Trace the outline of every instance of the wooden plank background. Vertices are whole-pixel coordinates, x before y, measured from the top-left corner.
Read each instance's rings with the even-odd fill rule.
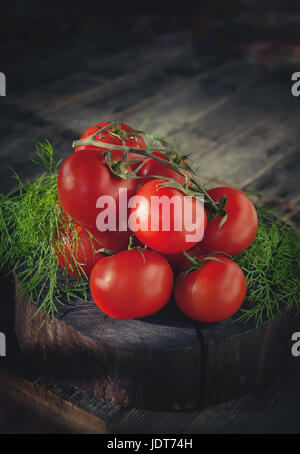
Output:
[[[50,68],[53,72],[51,82],[34,87],[28,92],[10,92],[8,87],[8,96],[1,99],[1,136],[0,175],[1,187],[8,190],[16,183],[9,177],[8,166],[12,167],[23,177],[33,177],[40,171],[29,162],[34,155],[35,144],[47,137],[54,146],[58,157],[65,157],[70,153],[72,140],[79,137],[90,125],[103,120],[118,119],[138,128],[144,120],[149,118],[147,129],[172,138],[187,151],[192,153],[195,164],[200,165],[200,174],[204,181],[217,179],[244,189],[259,191],[268,196],[277,198],[273,201],[281,206],[283,198],[292,208],[285,219],[292,222],[299,209],[299,105],[298,99],[291,96],[290,70],[270,71],[247,61],[214,59],[208,63],[196,58],[190,46],[185,42],[179,46],[168,41],[164,46],[155,41],[99,59],[91,56],[82,69],[73,73],[71,62],[79,56],[74,55],[75,50],[64,56],[64,65],[68,67],[70,59],[70,71],[62,76],[59,71],[62,56],[52,57],[36,64],[31,71],[40,73],[42,82],[43,68]]]
[[[138,128],[149,117],[147,129],[170,137],[192,154],[193,161],[200,166],[200,176],[211,185],[228,184],[247,190],[259,191],[261,200],[271,205],[292,225],[300,226],[300,130],[299,126],[300,100],[291,96],[291,74],[294,69],[290,64],[276,64],[276,60],[250,59],[245,55],[223,55],[217,52],[199,52],[189,26],[178,30],[169,27],[155,34],[149,31],[151,21],[146,14],[143,22],[138,24],[131,18],[128,23],[108,24],[101,22],[102,29],[87,26],[87,33],[66,33],[63,40],[54,37],[53,42],[41,40],[29,31],[29,39],[24,41],[21,34],[0,47],[0,70],[7,74],[7,96],[0,98],[0,188],[6,192],[15,185],[8,168],[13,167],[23,179],[36,177],[40,171],[30,161],[34,156],[35,143],[47,137],[53,145],[58,158],[65,157],[72,152],[71,143],[91,125],[104,120],[118,119]],[[284,426],[287,432],[300,429],[296,419],[296,412],[300,402],[300,376],[299,361],[288,371],[284,371],[282,380],[255,396],[248,396],[237,402],[230,402],[202,412],[159,413],[123,409],[99,402],[79,389],[74,389],[67,384],[36,375],[27,367],[15,367],[20,359],[17,345],[5,363],[1,363],[1,387],[19,395],[32,396],[32,404],[41,411],[49,412],[77,431],[88,432],[143,433],[181,433],[280,430],[283,419],[290,422]],[[1,329],[9,332],[12,345],[14,341],[9,303],[13,298],[11,294],[1,320]],[[52,392],[52,408],[47,410],[45,404]]]

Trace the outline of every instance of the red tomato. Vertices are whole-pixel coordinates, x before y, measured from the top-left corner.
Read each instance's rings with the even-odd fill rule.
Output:
[[[93,229],[88,229],[103,246],[99,246],[98,248],[105,248],[111,250],[115,252],[119,252],[127,250],[129,242],[130,237],[132,233],[129,229],[126,231],[107,231],[101,232],[97,230]]]
[[[63,216],[62,226],[60,230],[60,249],[56,243],[55,248],[59,265],[71,275],[75,277],[81,275],[89,277],[93,267],[104,255],[95,251],[104,248],[116,252],[120,252],[127,249],[130,236],[130,231],[124,232],[102,232],[92,229],[87,229],[75,223],[72,227],[67,228],[67,220]],[[77,231],[78,241],[75,236],[73,228]],[[81,265],[82,270],[78,267],[76,261]]]
[[[240,253],[249,247],[256,235],[258,222],[256,210],[250,199],[243,193],[236,189],[228,187],[219,187],[207,191],[210,196],[216,201],[220,201],[223,195],[227,197],[227,202],[225,207],[228,217],[225,223],[219,228],[221,217],[217,217],[209,221],[201,245],[204,251],[209,252],[217,251],[224,252],[232,256]]]
[[[206,213],[202,204],[194,198],[185,196],[182,192],[176,189],[168,187],[158,187],[165,180],[152,180],[140,188],[133,200],[131,206],[129,221],[130,227],[134,232],[137,238],[148,247],[164,254],[175,254],[189,249],[200,240],[194,235],[198,232],[201,234],[206,225]],[[157,199],[163,195],[165,206],[159,206],[159,210],[154,210],[154,201],[153,196]],[[173,196],[177,203],[169,203]],[[169,220],[169,225],[164,222],[167,217]],[[191,237],[194,236],[195,240]]]
[[[129,319],[143,317],[151,315],[162,309],[167,303],[171,296],[173,285],[173,273],[169,264],[166,259],[153,251],[143,250],[143,252],[133,249],[134,250],[125,251],[113,256],[107,257],[96,264],[91,273],[90,282],[91,294],[96,304],[105,314],[118,319]]]
[[[179,254],[173,254],[165,255],[165,257],[169,262],[175,274],[176,275],[181,272],[184,268],[186,268],[191,265],[191,262],[181,253],[177,253]],[[186,251],[189,255],[193,257],[197,257],[200,253],[203,253],[203,248],[202,250],[201,241],[194,246],[190,249]]]
[[[185,184],[185,178],[174,170],[159,162],[154,159],[148,158],[136,175],[146,177],[138,180],[138,184],[144,185],[146,183],[152,180],[151,175],[153,175],[171,178],[183,185]],[[152,154],[166,161],[169,161],[169,159],[159,151],[152,152]],[[192,183],[190,181],[189,185],[190,187]],[[188,173],[190,172],[185,172]]]
[[[110,196],[116,201],[117,214],[119,206],[119,189],[123,188],[127,189],[128,198],[132,197],[136,190],[136,180],[132,179],[124,180],[112,174],[107,165],[102,162],[101,151],[86,150],[82,150],[72,154],[65,160],[60,169],[58,174],[57,185],[59,200],[64,211],[70,215],[76,222],[90,228],[96,228],[96,219],[98,214],[103,210],[96,207],[96,202],[100,196]],[[118,215],[117,217],[117,227],[118,225]]]
[[[82,150],[91,150],[102,151],[109,150],[105,147],[105,143],[116,145],[125,145],[129,147],[143,150],[147,147],[144,140],[141,135],[135,135],[131,137],[124,138],[124,142],[123,144],[122,140],[112,133],[114,131],[107,129],[100,134],[100,136],[96,136],[95,140],[104,145],[103,148],[92,146],[94,145],[82,145],[75,148],[75,152]],[[112,122],[101,122],[94,126],[90,127],[81,137],[81,140],[90,136],[98,130]],[[134,129],[124,123],[120,123],[120,129],[126,131],[130,131]],[[142,158],[142,156],[134,153],[128,153],[128,160],[131,159]],[[112,153],[112,157],[116,159],[118,156],[114,150]]]
[[[244,300],[246,293],[246,279],[240,267],[234,262],[227,257],[221,254],[216,254],[215,257],[226,263],[213,260],[207,260],[202,267],[187,274],[182,280],[180,285],[180,275],[177,279],[175,290],[175,300],[180,309],[189,317],[200,322],[217,322],[225,319],[231,316],[238,311]],[[204,258],[201,255],[199,259]]]
[[[65,227],[61,228],[59,241],[61,247],[57,247],[57,242],[55,248],[59,265],[69,273],[73,277],[85,276],[89,277],[93,267],[104,256],[100,253],[96,252],[96,250],[104,247],[99,244],[97,240],[91,239],[87,230],[77,224],[75,228],[78,236],[77,240],[72,229],[68,229]],[[77,261],[80,266],[77,265]]]

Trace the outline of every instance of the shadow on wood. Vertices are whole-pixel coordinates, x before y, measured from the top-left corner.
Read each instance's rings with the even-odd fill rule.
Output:
[[[113,319],[102,313],[91,300],[83,303],[76,301],[61,307],[54,321],[49,320],[39,329],[45,314],[41,312],[33,318],[35,308],[27,298],[15,303],[15,328],[20,348],[25,356],[45,375],[69,380],[71,384],[92,393],[99,400],[127,406],[147,409],[168,410],[198,409],[208,405],[213,405],[255,390],[267,384],[275,378],[291,356],[289,348],[294,322],[292,311],[288,311],[272,320],[255,327],[252,323],[242,324],[231,319],[215,324],[196,324],[181,313],[172,301],[159,313],[143,319],[126,321]]]

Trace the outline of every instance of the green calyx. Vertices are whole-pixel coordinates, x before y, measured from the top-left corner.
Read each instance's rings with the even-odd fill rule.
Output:
[[[111,256],[116,254],[116,252],[106,248],[99,248],[101,249],[96,249],[95,252],[102,254],[106,256]]]
[[[221,219],[218,226],[218,230],[225,224],[228,218],[228,215],[226,211],[227,196],[223,196],[217,205],[217,209],[213,211],[214,210],[210,210],[209,213],[208,218],[208,222],[217,217],[221,217]]]
[[[105,151],[104,154],[105,159],[108,166],[112,174],[122,179],[128,179],[135,178],[136,176],[135,172],[132,171],[128,169],[127,168],[129,164],[126,160],[128,156],[128,151],[125,151],[122,157],[119,161],[114,160],[112,157],[111,151]]]
[[[181,293],[183,282],[187,275],[192,272],[202,268],[207,262],[208,261],[216,261],[227,265],[227,263],[220,259],[214,256],[217,254],[222,254],[227,256],[231,258],[228,254],[216,251],[206,254],[203,258],[199,259],[197,257],[189,255],[186,251],[182,252],[182,253],[187,260],[191,263],[191,265],[185,268],[181,274],[179,280],[179,290]]]
[[[145,244],[142,248],[140,245],[136,246],[135,247],[134,243],[136,239],[136,238],[134,234],[132,234],[129,239],[128,247],[128,251],[135,250],[137,250],[141,255],[143,260],[143,264],[147,263],[146,262],[144,251],[148,248],[147,247]]]

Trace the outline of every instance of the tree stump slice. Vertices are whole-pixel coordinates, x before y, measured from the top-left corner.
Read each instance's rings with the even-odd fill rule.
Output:
[[[44,315],[41,311],[36,317],[31,318],[37,308],[28,298],[17,298],[15,308],[15,329],[19,345],[23,353],[42,373],[52,377],[67,379],[73,385],[92,393],[99,400],[130,407],[160,410],[175,410],[198,409],[219,403],[258,389],[276,377],[291,357],[290,341],[295,321],[292,311],[285,309],[283,314],[256,327],[250,322],[243,324],[234,320],[239,314],[220,323],[200,324],[188,319],[171,300],[163,310],[153,316],[141,319],[125,321],[113,319],[101,312],[91,299],[85,302],[75,301],[61,306],[53,322],[48,319],[40,330]]]

